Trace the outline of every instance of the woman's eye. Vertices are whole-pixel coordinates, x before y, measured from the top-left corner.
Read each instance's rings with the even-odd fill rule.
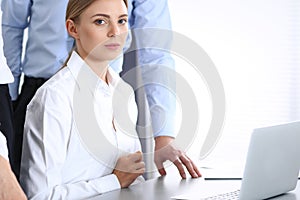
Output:
[[[99,19],[94,22],[99,25],[103,25],[106,24],[105,20]]]
[[[117,22],[120,24],[126,24],[127,23],[127,19],[121,19]]]

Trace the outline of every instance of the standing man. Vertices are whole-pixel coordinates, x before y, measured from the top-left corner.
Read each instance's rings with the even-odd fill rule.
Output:
[[[22,200],[27,198],[19,185],[15,176],[11,169],[8,156],[11,152],[13,131],[12,118],[12,109],[11,100],[8,89],[8,83],[13,82],[13,77],[6,63],[5,57],[4,57],[2,48],[3,44],[2,37],[0,37],[0,98],[0,200]],[[2,14],[0,11],[0,16]]]
[[[14,120],[15,134],[13,160],[13,169],[17,176],[19,176],[20,163],[24,122],[25,118],[26,107],[38,88],[55,73],[60,69],[73,45],[73,40],[67,34],[64,21],[67,0],[54,0],[50,1],[38,0],[3,0],[2,4],[3,18],[2,23],[4,43],[4,53],[7,59],[7,62],[14,75],[15,79],[14,83],[10,84],[10,91],[14,105]],[[200,172],[192,161],[187,157],[185,153],[177,149],[171,144],[175,136],[173,115],[175,107],[174,99],[170,98],[170,91],[155,84],[150,84],[144,87],[151,113],[153,132],[155,139],[155,150],[154,159],[161,176],[166,174],[163,164],[166,160],[170,160],[176,165],[182,178],[186,177],[184,166],[187,169],[191,176],[195,178],[201,176]],[[171,29],[171,25],[168,7],[167,0],[158,1],[156,0],[128,0],[129,25],[131,29],[159,28],[160,29]],[[142,79],[147,78],[147,74],[150,70],[151,74],[158,75],[160,69],[154,66],[161,64],[166,65],[172,68],[173,63],[170,55],[162,54],[158,52],[143,50],[139,50],[137,54],[138,60],[138,65],[141,66],[141,73]],[[25,52],[22,56],[23,47],[22,49],[24,31],[28,27],[28,39],[26,42]],[[18,94],[21,72],[25,76],[20,95]],[[133,34],[133,41],[139,42],[143,42],[145,38]],[[126,66],[126,62],[129,58],[125,56],[124,68],[136,67],[134,66]],[[153,67],[142,68],[145,64]],[[165,119],[162,126],[161,119]],[[154,78],[151,82],[156,82]]]

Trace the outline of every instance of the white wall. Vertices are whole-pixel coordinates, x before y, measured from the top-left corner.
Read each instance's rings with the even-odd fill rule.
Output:
[[[225,124],[222,137],[215,150],[206,160],[222,162],[236,162],[243,165],[251,130],[256,127],[296,120],[300,120],[300,81],[299,50],[300,44],[299,40],[300,30],[300,2],[296,0],[213,0],[209,1],[205,0],[170,0],[169,3],[174,31],[184,34],[199,44],[208,54],[215,64],[221,76],[225,89],[227,107]],[[208,119],[211,117],[210,100],[204,84],[201,77],[185,76],[193,79],[190,84],[197,82],[200,86],[194,88],[201,102],[200,108],[202,120],[206,114]],[[204,120],[200,126],[199,137],[190,149],[189,153],[197,156],[210,120]],[[183,73],[187,69],[191,69],[188,63],[176,58],[178,71]]]

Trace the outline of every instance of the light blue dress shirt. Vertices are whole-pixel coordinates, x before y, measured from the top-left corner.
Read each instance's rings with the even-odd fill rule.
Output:
[[[44,78],[49,78],[59,70],[67,57],[69,52],[73,45],[73,39],[68,36],[65,26],[65,12],[68,0],[2,0],[1,8],[3,12],[2,25],[2,33],[4,41],[4,53],[15,80],[10,86],[10,92],[13,100],[17,100],[21,73],[23,72],[27,77]],[[166,83],[166,77],[161,71],[161,66],[174,69],[174,63],[170,54],[165,51],[159,51],[148,49],[141,49],[138,54],[138,64],[141,68],[142,78],[153,84],[148,84],[144,87],[149,105],[151,115],[153,132],[155,136],[159,136],[163,135],[174,136],[175,96],[174,92],[164,85],[158,83],[162,82]],[[131,29],[137,29],[154,28],[171,30],[171,23],[167,0],[128,0],[129,25]],[[137,42],[137,47],[140,45],[144,46],[146,41],[150,43],[166,43],[167,49],[170,42],[170,38],[166,40],[156,34],[146,31],[142,37],[138,37]],[[28,30],[28,39],[26,42],[25,52],[23,56],[23,40],[26,27]],[[121,66],[117,66],[115,71],[119,72]],[[174,84],[174,80],[167,82],[167,84]]]

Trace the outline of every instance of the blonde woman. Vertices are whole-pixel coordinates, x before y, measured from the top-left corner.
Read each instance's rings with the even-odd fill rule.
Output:
[[[20,182],[29,199],[84,199],[117,189],[127,187],[134,182],[138,182],[143,180],[141,176],[145,170],[139,141],[135,132],[130,136],[123,133],[113,121],[117,112],[112,106],[113,96],[120,91],[114,90],[118,84],[127,86],[109,66],[109,62],[121,54],[127,35],[128,28],[127,23],[127,0],[70,0],[67,7],[66,16],[66,27],[68,32],[75,40],[75,47],[66,63],[65,67],[56,74],[39,89],[28,106],[26,115],[20,176]],[[93,125],[91,119],[78,120],[75,106],[78,99],[73,97],[76,91],[92,93],[94,110],[98,124],[108,140],[95,141],[99,148],[96,154],[103,155],[103,161],[96,156],[84,139],[85,135],[90,134],[90,130],[79,130],[82,124],[88,128]],[[93,91],[81,84],[78,79],[82,71],[88,75],[87,82],[94,80],[96,84]],[[122,150],[123,154],[107,148],[109,142]]]

